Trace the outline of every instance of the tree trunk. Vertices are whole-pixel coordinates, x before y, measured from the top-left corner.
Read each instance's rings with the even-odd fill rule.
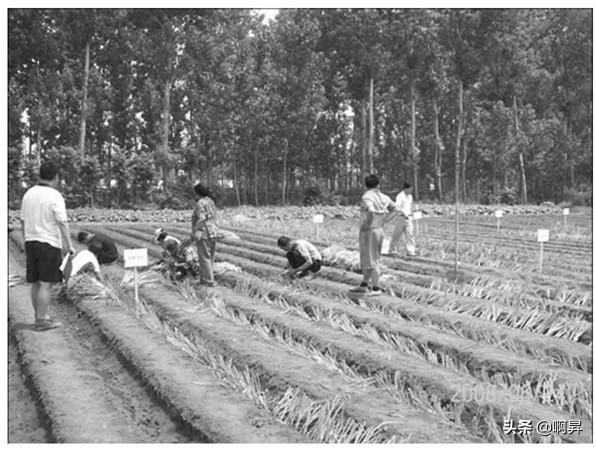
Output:
[[[459,200],[459,170],[460,168],[459,151],[461,143],[463,131],[463,82],[460,78],[459,83],[458,124],[455,151],[455,270],[457,273],[459,260],[459,242],[458,238],[459,230],[459,212],[458,208]]]
[[[234,158],[233,163],[233,167],[234,183],[237,205],[241,207],[240,192],[239,179],[237,165],[237,145],[235,145]]]
[[[79,145],[80,153],[84,154],[85,150],[86,128],[87,105],[88,89],[89,70],[90,56],[90,42],[87,42],[85,48],[84,76],[83,83],[83,95],[81,107],[80,137]]]
[[[361,176],[363,180],[366,176],[367,164],[366,165],[367,143],[367,125],[366,114],[367,116],[366,108],[366,104],[365,100],[362,100],[361,105],[361,149],[362,157]]]
[[[282,180],[282,205],[286,205],[287,183],[287,163],[288,147],[288,143],[287,139],[284,139],[283,165]]]
[[[170,58],[167,70],[168,76],[164,84],[164,95],[163,110],[162,112],[163,116],[162,141],[161,149],[162,153],[162,165],[160,168],[160,173],[164,182],[164,187],[169,187],[171,183],[171,173],[169,169],[169,139],[170,117],[170,97],[172,81],[170,75],[172,68],[172,62]]]
[[[410,90],[411,98],[411,142],[410,140],[411,148],[412,174],[413,178],[414,196],[415,201],[419,198],[418,181],[418,164],[417,162],[418,158],[416,144],[416,93],[414,83],[412,81]]]
[[[41,143],[41,125],[38,125],[38,127],[36,139],[36,148],[37,162],[38,170],[41,165],[41,150],[42,152]]]
[[[110,142],[108,146],[107,160],[106,163],[107,168],[106,173],[106,180],[108,191],[108,207],[112,207],[112,201],[111,172],[111,160],[112,142]]]
[[[436,98],[434,94],[431,96],[433,115],[433,125],[435,141],[434,167],[436,188],[439,201],[442,201],[442,175],[441,171],[442,153],[444,150],[444,145],[440,136],[439,129],[439,112]]]
[[[520,172],[520,179],[522,199],[522,204],[527,204],[527,188],[525,168],[524,164],[523,149],[520,144],[518,149]],[[516,139],[519,146],[519,139],[517,139],[519,135],[519,123],[517,109],[517,102],[516,97],[514,94],[513,103],[514,111],[515,131]]]
[[[254,184],[254,190],[255,206],[259,208],[258,191],[258,154],[255,146],[254,155],[254,180],[253,178]]]
[[[369,82],[369,128],[368,151],[368,167],[369,173],[374,173],[374,159],[373,155],[374,149],[374,81],[371,75]]]
[[[462,190],[463,202],[467,201],[468,192],[467,187],[467,182],[468,184],[467,177],[467,149],[465,136],[466,134],[466,128],[465,115],[462,121],[462,136],[461,140],[462,156],[461,172],[462,182]]]

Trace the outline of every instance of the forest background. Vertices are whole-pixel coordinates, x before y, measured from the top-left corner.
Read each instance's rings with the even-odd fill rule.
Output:
[[[40,161],[48,157],[59,161],[62,169],[62,187],[68,206],[137,207],[148,204],[171,208],[188,208],[192,201],[192,184],[198,179],[210,185],[220,205],[269,204],[355,203],[362,191],[362,178],[369,172],[379,173],[384,191],[395,194],[405,180],[413,184],[416,199],[437,202],[454,202],[457,181],[460,201],[486,204],[560,202],[592,206],[593,10],[589,9],[282,9],[271,22],[252,9],[8,9],[8,158],[9,206],[18,208],[23,192],[35,182]]]

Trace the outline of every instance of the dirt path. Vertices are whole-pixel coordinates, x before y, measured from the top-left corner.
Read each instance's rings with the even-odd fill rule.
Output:
[[[34,398],[26,384],[25,377],[20,365],[16,344],[12,338],[9,338],[8,353],[8,443],[47,443],[51,442],[50,436],[46,430],[43,417],[39,415],[37,405]]]
[[[17,371],[22,366],[33,391],[15,382],[9,386],[9,412],[9,429],[15,429],[14,442],[34,443],[53,440],[67,442],[185,442],[198,441],[179,427],[121,363],[115,354],[88,321],[80,317],[71,305],[62,304],[53,306],[54,315],[65,324],[62,328],[42,333],[32,331],[30,324],[32,312],[28,296],[29,289],[27,285],[20,285],[9,289],[9,312],[11,332],[18,346],[13,349],[25,355],[16,365],[17,358],[12,359],[13,381]],[[9,262],[9,273],[22,273],[22,256],[12,244]],[[39,420],[33,419],[39,412],[48,415],[49,435],[45,435]],[[40,408],[33,399],[39,399]]]

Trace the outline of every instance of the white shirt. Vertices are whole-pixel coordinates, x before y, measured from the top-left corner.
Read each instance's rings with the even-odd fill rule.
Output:
[[[398,211],[402,212],[406,217],[411,217],[412,213],[413,196],[410,194],[406,194],[405,191],[401,191],[396,197],[395,203],[397,207]]]
[[[304,257],[306,261],[311,262],[311,263],[315,260],[322,260],[321,254],[314,245],[307,241],[302,239],[294,240],[296,251]]]
[[[43,185],[38,185],[30,188],[23,197],[20,216],[24,223],[24,227],[25,241],[36,241],[45,242],[56,248],[62,249],[62,242],[60,230],[58,226],[58,222],[67,222],[67,217],[65,203],[61,194],[55,189],[49,186]]]

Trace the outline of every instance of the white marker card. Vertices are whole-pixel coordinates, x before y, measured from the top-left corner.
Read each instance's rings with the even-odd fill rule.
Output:
[[[137,249],[126,249],[123,251],[124,261],[124,268],[142,267],[148,265],[148,253],[147,248],[141,248]]]
[[[537,232],[537,241],[540,242],[545,242],[549,241],[549,230],[547,229],[539,229]]]
[[[495,213],[495,217],[498,218],[502,218],[504,213],[503,210],[496,210]]]
[[[317,215],[314,215],[312,220],[313,220],[314,223],[323,223],[324,221],[324,215],[320,214],[315,214]]]

